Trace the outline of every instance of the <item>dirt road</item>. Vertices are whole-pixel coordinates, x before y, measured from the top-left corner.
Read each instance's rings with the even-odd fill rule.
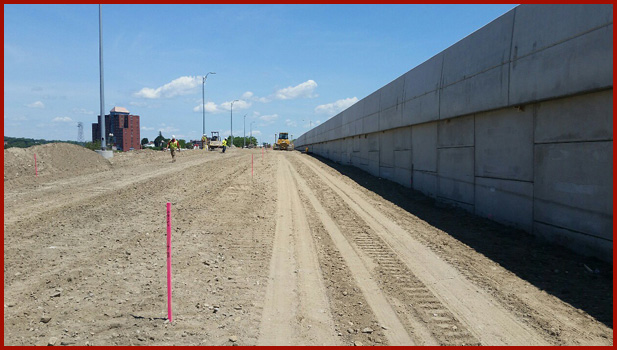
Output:
[[[107,164],[97,164],[97,172],[82,170],[18,179],[12,175],[30,170],[23,166],[11,173],[5,160],[4,218],[4,345],[273,345],[613,345],[612,314],[612,266],[537,241],[523,233],[452,209],[437,207],[430,199],[397,185],[372,177],[354,168],[339,166],[302,153],[231,149],[226,152],[182,151],[174,164],[165,152],[135,152],[117,155]],[[165,202],[172,203],[173,323],[167,321]],[[255,161],[251,176],[251,154]]]

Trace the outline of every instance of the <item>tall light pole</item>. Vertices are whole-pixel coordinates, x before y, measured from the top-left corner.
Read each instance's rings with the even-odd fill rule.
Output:
[[[250,124],[250,139],[252,142],[252,124],[256,121],[252,121]]]
[[[310,127],[308,128],[312,128],[312,120],[309,120],[310,125],[309,123]],[[302,120],[303,122],[306,120]]]
[[[100,120],[101,150],[105,151],[106,149],[105,121],[104,106],[104,91],[103,68],[103,58],[102,35],[102,13],[101,4],[99,4],[99,48],[100,70]]]
[[[211,74],[217,74],[214,72],[210,72],[203,76],[202,79],[202,110],[203,120],[202,135],[205,135],[205,83],[208,75]]]
[[[235,100],[231,102],[231,114],[230,118],[231,122],[231,128],[230,133],[231,139],[231,143],[230,147],[234,146],[233,145],[233,106],[234,102],[236,102],[240,100]]]
[[[243,148],[247,147],[246,146],[246,136],[245,129],[246,113],[243,118],[244,119],[244,123],[243,140]]]

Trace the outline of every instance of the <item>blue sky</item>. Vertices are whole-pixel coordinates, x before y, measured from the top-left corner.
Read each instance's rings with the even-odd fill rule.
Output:
[[[245,114],[247,137],[251,128],[259,141],[272,142],[275,133],[286,131],[296,137],[321,123],[515,7],[511,5],[408,5],[103,5],[103,29],[105,114],[115,106],[124,107],[141,117],[141,136],[153,140],[161,130],[164,136],[198,140],[202,133],[202,76],[209,72],[205,87],[205,132],[218,131],[225,136],[230,134],[230,101],[239,100],[233,104],[233,135],[242,137]],[[98,5],[4,5],[4,136],[67,140],[78,140],[77,122],[84,122],[84,140],[91,141],[91,126],[100,110],[99,93]]]

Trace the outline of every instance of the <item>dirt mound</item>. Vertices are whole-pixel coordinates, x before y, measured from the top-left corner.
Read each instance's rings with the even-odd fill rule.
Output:
[[[34,156],[36,153],[36,162],[39,180],[50,179],[58,179],[76,176],[111,169],[111,163],[100,155],[93,151],[77,145],[66,143],[52,143],[48,144],[33,146],[25,149],[19,148],[10,148],[4,150],[4,176],[5,186],[8,184],[14,185],[35,182],[35,163]]]
[[[130,165],[135,165],[153,162],[161,156],[162,151],[157,151],[149,149],[142,149],[140,150],[134,150],[126,152],[122,152],[114,153],[113,157],[109,159],[110,163],[115,167],[125,166]]]

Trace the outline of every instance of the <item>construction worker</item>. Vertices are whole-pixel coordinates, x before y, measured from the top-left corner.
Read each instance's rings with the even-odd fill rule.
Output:
[[[170,141],[168,142],[167,146],[170,150],[172,158],[172,162],[175,162],[175,152],[176,150],[180,151],[179,143],[178,142],[175,138],[175,135],[172,135],[172,137]]]
[[[226,153],[225,152],[227,146],[227,142],[225,138],[222,142],[222,153]]]
[[[208,146],[207,145],[207,139],[206,134],[203,134],[202,139],[201,137],[202,145],[202,149],[207,150]]]

